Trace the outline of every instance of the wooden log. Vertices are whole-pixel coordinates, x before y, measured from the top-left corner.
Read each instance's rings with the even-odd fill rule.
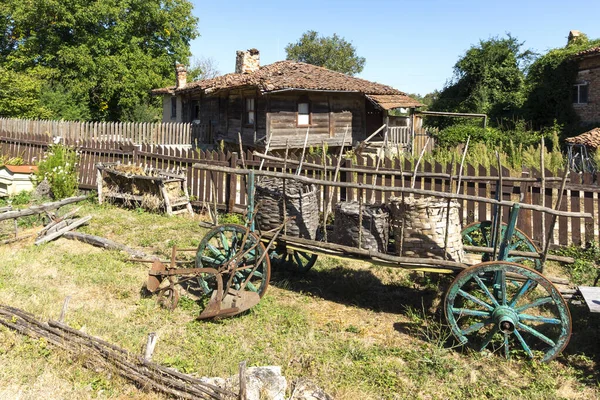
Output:
[[[75,203],[87,199],[87,196],[78,196],[61,200],[56,202],[46,203],[39,205],[33,206],[26,209],[6,212],[0,214],[0,221],[44,213],[44,212],[55,209],[59,208],[65,205]]]
[[[484,197],[440,192],[428,190],[397,187],[377,186],[365,185],[365,184],[349,182],[336,182],[314,179],[308,177],[270,171],[255,171],[255,176],[267,176],[290,179],[295,179],[304,183],[347,188],[362,189],[370,188],[384,192],[396,192],[408,194],[415,194],[450,199],[470,200],[475,201],[492,204],[497,204],[503,206],[512,206],[516,202],[502,200],[500,201]],[[585,218],[592,218],[592,214],[584,212],[572,212],[556,210],[549,208],[535,205],[520,203],[522,209],[528,209],[535,210],[558,216]],[[231,173],[237,173],[243,175],[247,175],[250,170],[235,169],[221,166],[200,164],[196,163],[191,166],[201,170],[217,171]]]
[[[85,224],[91,220],[93,216],[87,216],[76,220],[61,229],[37,239],[34,243],[35,245],[39,245],[53,240],[61,236],[65,233]]]
[[[102,237],[97,236],[78,232],[67,232],[62,236],[67,239],[80,241],[94,246],[110,250],[117,250],[125,252],[137,259],[152,259],[157,257],[148,255],[142,251],[133,249],[127,246]]]

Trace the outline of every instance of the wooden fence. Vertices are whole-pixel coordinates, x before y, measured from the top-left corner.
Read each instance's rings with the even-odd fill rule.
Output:
[[[247,206],[245,180],[241,175],[204,171],[192,168],[194,162],[238,168],[257,168],[262,160],[248,151],[241,156],[237,153],[194,150],[147,144],[137,145],[122,142],[90,140],[77,141],[66,139],[65,143],[76,147],[80,154],[79,170],[80,188],[85,189],[96,189],[96,163],[119,161],[123,163],[143,164],[164,169],[186,169],[190,194],[197,206],[218,204],[218,209],[229,212],[243,210]],[[331,200],[334,207],[337,202],[357,199],[362,195],[364,201],[383,202],[396,193],[370,190],[369,185],[382,185],[392,187],[409,187],[413,176],[399,176],[402,171],[413,173],[413,165],[407,161],[385,159],[377,166],[374,158],[358,156],[354,159],[346,159],[342,161],[341,181],[365,183],[365,189],[319,188],[320,209]],[[575,244],[580,245],[593,241],[599,241],[599,220],[600,174],[585,174],[571,173],[560,210],[588,212],[595,216],[594,220],[559,216],[554,232],[553,243],[561,245]],[[543,191],[539,171],[525,171],[519,176],[510,176],[508,169],[503,169],[502,199],[552,207],[556,204],[561,178],[546,170]],[[46,135],[29,134],[16,136],[0,133],[0,150],[3,155],[22,156],[26,162],[33,163],[42,158],[52,140]],[[423,162],[414,178],[415,188],[444,192],[455,191],[457,165],[445,166]],[[491,198],[496,196],[498,170],[492,167],[489,171],[484,168],[467,165],[464,169],[460,193]],[[551,222],[551,218],[538,211],[521,210],[517,226],[538,244],[542,243]],[[321,156],[308,155],[302,171],[303,175],[321,179],[332,180],[333,170],[337,162],[336,157],[326,157],[324,166]],[[461,200],[462,225],[492,219],[492,205],[483,203]],[[263,169],[281,172],[283,164],[265,160]],[[287,168],[291,171],[295,168],[293,162],[299,158],[291,155]],[[504,221],[508,220],[508,210],[503,210]],[[423,177],[422,173],[437,173],[433,176]]]
[[[87,122],[40,120],[10,119],[0,118],[0,132],[16,135],[34,134],[39,135],[44,134],[54,138],[58,137],[72,141],[88,139],[121,142],[131,142],[137,144],[153,144],[187,146],[192,145],[192,133],[193,129],[191,123],[144,123],[122,122]],[[196,133],[197,138],[204,139],[201,133]],[[202,132],[201,127],[197,127],[196,132]]]

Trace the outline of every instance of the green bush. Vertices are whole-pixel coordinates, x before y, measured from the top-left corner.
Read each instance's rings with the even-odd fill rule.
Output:
[[[44,158],[38,165],[38,171],[34,178],[37,185],[46,179],[49,183],[52,195],[56,199],[60,199],[72,196],[77,193],[78,185],[78,156],[74,149],[62,144],[55,144],[50,146]]]

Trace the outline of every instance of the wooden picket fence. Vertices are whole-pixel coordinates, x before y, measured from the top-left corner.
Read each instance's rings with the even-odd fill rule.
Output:
[[[192,136],[194,132],[197,139],[204,140],[203,131],[200,127],[194,128],[191,123],[171,123],[167,122],[151,123],[116,122],[85,122],[69,121],[16,119],[0,118],[0,132],[9,135],[25,135],[30,134],[39,135],[44,134],[54,138],[59,137],[65,140],[98,140],[120,142],[132,142],[136,144],[153,144],[187,146],[192,145]]]
[[[80,154],[79,177],[81,189],[96,189],[96,163],[117,161],[165,169],[186,171],[189,192],[196,206],[216,207],[225,212],[239,212],[247,207],[245,178],[237,174],[199,170],[191,167],[195,162],[237,168],[258,168],[262,159],[249,152],[242,155],[237,153],[195,150],[148,144],[137,145],[132,142],[107,141],[90,139],[77,141],[65,138],[64,143],[75,147]],[[443,192],[456,191],[458,165],[443,165],[423,162],[414,176],[414,166],[408,160],[384,159],[378,165],[372,157],[358,156],[354,159],[342,159],[340,181],[365,183],[365,189],[318,187],[321,212],[330,201],[334,208],[337,202],[356,200],[362,195],[365,202],[384,202],[397,193],[372,190],[369,185],[380,185],[392,187],[410,187],[413,181],[415,188]],[[592,241],[599,241],[600,201],[600,174],[589,174],[570,173],[561,209],[567,211],[585,211],[595,216],[594,220],[559,216],[553,235],[553,243],[560,245],[583,245]],[[540,172],[535,170],[525,171],[519,176],[510,176],[510,171],[503,168],[501,172],[503,177],[501,196],[502,200],[519,201],[524,203],[554,207],[557,201],[561,177],[555,176],[549,171],[545,171],[545,190],[542,190]],[[42,159],[53,139],[47,135],[34,134],[10,135],[0,132],[0,151],[2,155],[21,156],[28,163],[34,163]],[[499,174],[497,168],[488,169],[466,165],[464,168],[460,193],[482,197],[495,198]],[[550,216],[531,210],[521,210],[517,227],[539,244],[543,243],[551,222]],[[323,158],[316,155],[308,155],[301,174],[318,179],[331,180],[337,161],[336,156]],[[491,205],[473,201],[461,200],[461,217],[463,226],[476,221],[491,220],[493,211]],[[282,171],[283,163],[264,160],[263,170]],[[287,165],[288,173],[295,169],[293,162],[299,158],[292,154]],[[410,176],[399,176],[398,171],[411,172]],[[503,211],[503,220],[508,221],[508,210]]]

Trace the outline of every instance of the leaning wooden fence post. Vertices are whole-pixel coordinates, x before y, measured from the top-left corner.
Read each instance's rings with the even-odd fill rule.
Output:
[[[542,269],[547,259],[547,255],[549,250],[550,243],[552,240],[554,229],[558,215],[554,214],[553,213],[552,217],[549,231],[547,236],[546,241],[541,260]],[[556,211],[559,211],[562,203],[563,194],[565,190],[566,183],[570,170],[569,165],[566,165],[562,180],[560,189],[559,194],[555,208]]]
[[[495,236],[494,245],[493,260],[497,259],[499,245],[500,241],[502,222],[502,214],[503,212],[501,204],[497,204],[497,212],[495,220],[495,231],[494,238]],[[498,200],[502,202],[503,188],[503,173],[500,158],[498,151],[495,152],[498,166],[498,186],[497,191],[499,191]]]
[[[228,213],[232,213],[234,209],[237,191],[237,174],[231,173],[229,176],[229,184]],[[230,161],[230,168],[237,168],[238,158],[238,154],[233,151]],[[242,162],[244,162],[243,155],[242,156]]]
[[[542,207],[545,207],[545,194],[546,190],[545,167],[545,162],[544,158],[545,154],[545,148],[544,139],[542,136],[540,146],[540,162],[541,186],[540,190],[541,204]],[[541,213],[541,217],[542,235],[541,234],[542,242],[542,248],[546,247],[545,217],[545,213]]]

